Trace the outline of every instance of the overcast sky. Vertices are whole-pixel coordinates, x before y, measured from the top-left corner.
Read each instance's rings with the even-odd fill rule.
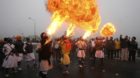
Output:
[[[39,34],[43,31],[45,31],[46,27],[50,24],[50,20],[51,14],[45,9],[44,0],[0,0],[0,37],[16,35],[17,34],[22,34],[26,36],[29,35],[33,35],[34,33],[34,22],[36,25],[36,33]],[[97,0],[102,20],[100,27],[101,28],[103,24],[108,23],[106,22],[111,22],[116,26],[117,32],[115,35],[116,36],[120,35],[120,34],[133,36],[133,35],[137,37],[140,40],[140,18],[140,0]],[[63,27],[57,32],[58,34],[59,35],[63,33],[65,31],[66,27]],[[31,17],[31,19],[27,19],[30,17]],[[80,33],[80,30],[79,32],[76,33]]]

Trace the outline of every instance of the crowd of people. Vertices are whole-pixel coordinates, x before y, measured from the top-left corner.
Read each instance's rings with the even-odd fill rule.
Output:
[[[113,37],[106,38],[102,37],[98,37],[90,39],[91,40],[86,40],[81,37],[72,40],[71,38],[64,35],[61,37],[56,39],[52,39],[44,32],[40,34],[41,39],[39,43],[38,43],[36,48],[33,48],[33,45],[30,39],[28,37],[24,43],[21,36],[16,36],[14,40],[13,40],[10,38],[4,38],[4,40],[0,40],[0,63],[1,69],[3,69],[5,73],[6,78],[7,77],[11,74],[8,73],[12,70],[13,72],[17,72],[22,70],[21,63],[24,59],[27,63],[32,61],[33,65],[37,63],[35,60],[36,59],[35,54],[36,53],[38,54],[39,76],[42,78],[46,78],[49,70],[53,68],[55,63],[61,64],[63,67],[62,73],[65,74],[69,74],[69,66],[71,63],[71,58],[70,54],[76,52],[76,54],[78,61],[78,66],[80,69],[84,68],[85,64],[85,58],[87,57],[92,60],[93,67],[96,63],[97,59],[99,59],[101,67],[102,66],[104,65],[104,58],[108,57],[106,58],[109,60],[114,60],[127,61],[134,62],[135,64],[136,58],[136,53],[138,48],[138,44],[135,37],[124,36],[120,35],[120,38],[117,38],[113,39]],[[34,51],[35,49],[35,53]]]
[[[35,59],[35,56],[33,52],[33,48],[32,43],[29,38],[26,39],[26,43],[25,44],[22,40],[22,37],[20,36],[16,36],[14,40],[11,38],[4,38],[4,40],[0,40],[0,69],[4,71],[5,75],[5,77],[9,77],[11,71],[17,73],[15,72],[22,71],[21,62],[23,61],[23,57],[26,57],[24,58],[26,61],[28,65],[29,63],[27,62],[33,61],[34,64],[35,62],[34,63]]]

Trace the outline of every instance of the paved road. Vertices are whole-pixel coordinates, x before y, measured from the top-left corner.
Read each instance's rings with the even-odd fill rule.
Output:
[[[63,75],[62,72],[62,65],[58,64],[54,66],[54,68],[50,71],[48,73],[48,77],[51,78],[140,78],[140,59],[137,59],[136,63],[124,62],[113,60],[109,60],[105,59],[105,64],[103,68],[105,69],[102,69],[98,62],[96,64],[93,68],[90,63],[92,62],[88,59],[86,61],[84,69],[80,70],[79,70],[78,66],[78,62],[76,57],[74,56],[76,55],[72,55],[71,61],[72,60],[71,64],[69,68],[70,74],[68,75]],[[22,67],[23,65],[23,70],[20,72],[12,74],[11,75],[9,78],[39,78],[38,74],[38,70],[37,69],[33,69],[33,66],[29,67],[27,67],[25,62],[23,62]],[[4,78],[4,75],[2,71],[0,71],[0,78]]]

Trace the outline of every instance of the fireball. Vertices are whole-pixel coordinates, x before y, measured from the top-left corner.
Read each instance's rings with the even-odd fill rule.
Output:
[[[54,15],[51,16],[54,16],[52,22],[49,27],[47,31],[50,35],[50,31],[52,33],[56,32],[56,31],[62,24],[64,22],[68,23],[73,24],[77,27],[79,27],[84,30],[88,32],[95,32],[97,31],[101,21],[101,17],[100,17],[98,9],[96,0],[48,0],[48,1],[46,5],[47,10]],[[59,20],[53,20],[57,18],[58,18],[59,16]],[[57,23],[60,21],[60,22],[58,25]],[[55,26],[52,25],[55,23]],[[53,31],[51,30],[54,29]],[[57,15],[56,13],[57,11]],[[74,30],[73,28],[72,30]]]
[[[113,36],[114,35],[116,31],[115,27],[112,23],[108,23],[106,24],[102,27],[102,28],[100,32],[101,36],[108,37]]]
[[[45,0],[47,1],[46,4],[46,8],[52,15],[52,19],[51,23],[48,28],[47,30],[46,30],[49,35],[53,35],[62,25],[65,21],[67,23],[68,27],[67,32],[66,30],[66,35],[67,37],[71,36],[71,34],[75,31],[73,30],[77,27],[81,27],[80,28],[86,31],[84,35],[83,36],[84,40],[85,39],[91,35],[91,33],[93,33],[97,32],[99,26],[101,22],[101,18],[99,12],[96,0]],[[116,30],[113,24],[109,23],[108,23],[101,29],[100,34],[103,36],[112,36],[116,31]]]

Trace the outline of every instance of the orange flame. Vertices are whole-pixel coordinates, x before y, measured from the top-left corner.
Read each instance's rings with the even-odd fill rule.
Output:
[[[69,25],[69,26],[66,32],[66,36],[68,37],[72,36],[72,35],[74,31],[75,27],[72,23],[70,24]]]
[[[100,17],[98,9],[96,0],[48,0],[47,4],[46,7],[47,5],[47,10],[53,14],[53,16],[55,15],[54,19],[51,24],[49,28],[48,29],[48,33],[51,35],[55,32],[64,21],[67,22],[69,22],[75,25],[76,26],[81,28],[87,31],[94,32],[96,32],[97,31],[101,21],[101,17]],[[58,12],[57,13],[57,14],[54,13]],[[57,15],[58,13],[58,17]],[[65,18],[66,17],[68,18]]]
[[[105,24],[102,28],[100,32],[101,36],[108,37],[114,35],[116,31],[115,27],[112,23],[109,23]]]

